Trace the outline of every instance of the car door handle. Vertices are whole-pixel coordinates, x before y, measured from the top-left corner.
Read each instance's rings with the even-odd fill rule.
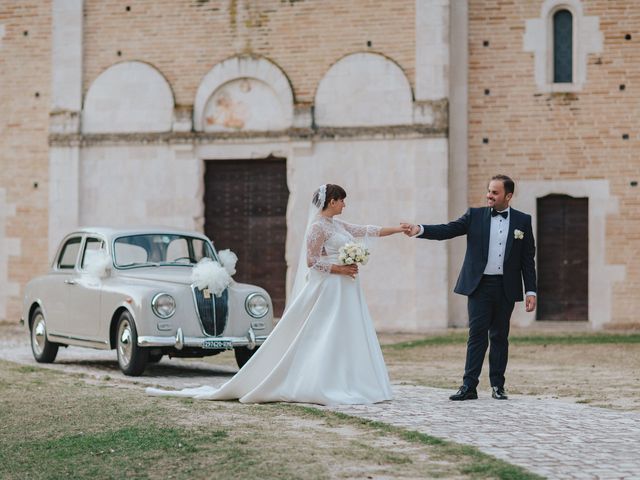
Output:
[[[76,285],[76,281],[71,279],[68,279],[64,281],[65,284],[72,285]]]

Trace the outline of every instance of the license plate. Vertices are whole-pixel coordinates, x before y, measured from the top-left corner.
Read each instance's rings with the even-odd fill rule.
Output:
[[[230,341],[214,340],[204,340],[203,344],[203,348],[206,349],[215,349],[228,350],[233,348],[231,343]]]

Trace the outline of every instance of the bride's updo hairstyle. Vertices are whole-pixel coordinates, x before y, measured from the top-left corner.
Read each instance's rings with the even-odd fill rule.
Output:
[[[324,201],[321,207],[322,210],[325,210],[331,200],[340,200],[345,199],[347,195],[345,190],[341,186],[334,184],[326,184],[324,189]],[[312,201],[314,205],[320,208],[321,197],[321,193],[322,187],[314,193]]]

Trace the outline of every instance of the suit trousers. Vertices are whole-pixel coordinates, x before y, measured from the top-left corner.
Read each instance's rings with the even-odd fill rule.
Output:
[[[476,388],[479,382],[479,378],[487,348],[490,344],[489,359],[489,375],[491,386],[504,387],[505,380],[504,376],[506,369],[508,357],[508,339],[511,315],[514,308],[514,302],[507,299],[504,292],[502,275],[483,275],[478,287],[468,298],[469,332],[465,369],[463,384],[471,388]]]

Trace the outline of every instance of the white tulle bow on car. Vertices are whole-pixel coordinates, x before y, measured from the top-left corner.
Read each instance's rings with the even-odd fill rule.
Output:
[[[215,296],[220,296],[224,290],[228,287],[232,280],[231,275],[236,273],[235,267],[237,260],[237,256],[229,250],[224,250],[217,253],[222,265],[216,261],[205,257],[198,262],[193,269],[191,279],[193,285],[202,290],[207,289],[214,293]]]
[[[235,268],[238,258],[235,253],[228,249],[218,251],[218,257],[223,266],[232,277],[236,272]]]
[[[112,258],[106,251],[101,249],[102,250],[86,250],[83,262],[83,273],[76,281],[86,287],[96,287],[100,285],[103,278],[108,277],[108,271],[112,264]]]
[[[101,278],[106,276],[108,270],[112,264],[112,258],[105,250],[101,249],[96,251],[88,250],[85,253],[85,272],[91,276]]]

